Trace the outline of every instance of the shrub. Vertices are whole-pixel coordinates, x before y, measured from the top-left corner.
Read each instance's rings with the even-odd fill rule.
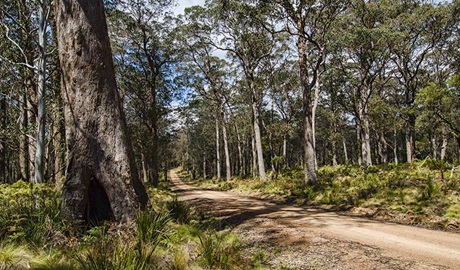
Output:
[[[139,243],[144,244],[148,243],[150,245],[155,249],[162,241],[166,239],[168,234],[171,230],[169,223],[171,219],[168,214],[161,213],[156,213],[151,210],[145,210],[147,211],[140,212],[138,216],[135,221],[136,225],[138,239]]]
[[[186,224],[190,222],[192,218],[192,211],[188,204],[182,201],[179,201],[176,196],[173,200],[166,203],[166,206],[172,219],[177,222],[181,224]]]
[[[238,239],[232,235],[226,235],[219,234],[213,231],[208,231],[199,236],[199,249],[201,258],[204,265],[210,268],[229,269],[233,269],[235,265],[239,264],[241,259],[239,252],[240,247]]]
[[[87,249],[78,253],[75,257],[75,259],[83,270],[105,270],[109,269],[114,270],[139,270],[148,269],[151,265],[154,248],[150,246],[146,246],[134,245],[130,242],[120,238],[117,238],[112,240],[106,239],[97,242]]]

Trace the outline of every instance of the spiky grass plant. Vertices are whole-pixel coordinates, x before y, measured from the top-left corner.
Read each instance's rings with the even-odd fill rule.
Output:
[[[173,220],[181,224],[186,224],[190,222],[192,220],[193,212],[189,205],[186,202],[180,201],[176,196],[173,200],[166,203],[167,210],[168,210],[170,215]]]
[[[0,270],[26,269],[30,267],[30,261],[32,260],[32,256],[28,250],[24,247],[11,244],[6,244],[2,243],[0,246]]]

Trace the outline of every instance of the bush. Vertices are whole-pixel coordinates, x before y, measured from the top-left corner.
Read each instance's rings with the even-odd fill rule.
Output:
[[[176,196],[173,200],[166,203],[166,206],[172,219],[177,222],[181,224],[186,224],[190,222],[192,218],[192,211],[188,204],[182,201],[179,201]]]
[[[148,243],[150,245],[155,249],[162,241],[166,239],[171,230],[169,223],[172,220],[168,214],[160,213],[156,213],[151,210],[147,210],[140,212],[135,221],[136,225],[137,232],[137,236],[139,243],[144,244]]]
[[[228,269],[232,269],[241,262],[239,251],[240,247],[238,239],[232,235],[226,235],[219,234],[213,231],[208,231],[199,236],[200,243],[199,248],[201,258],[204,265],[210,268]]]
[[[138,270],[149,269],[152,262],[154,247],[148,246],[133,245],[130,241],[125,241],[125,239],[118,238],[111,240],[107,238],[95,243],[89,248],[78,253],[75,257],[75,259],[83,270],[105,270],[109,269],[114,270]]]

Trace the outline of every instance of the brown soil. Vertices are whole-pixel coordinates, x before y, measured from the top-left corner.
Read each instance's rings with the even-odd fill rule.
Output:
[[[437,231],[390,223],[381,222],[341,215],[335,212],[329,212],[319,209],[276,204],[267,201],[240,195],[203,189],[187,185],[179,179],[176,172],[172,171],[171,176],[174,191],[178,194],[180,199],[188,202],[202,211],[217,217],[231,228],[232,232],[238,234],[246,244],[243,251],[249,256],[262,251],[266,256],[265,264],[271,269],[279,269],[285,267],[297,269],[460,269],[460,234]]]

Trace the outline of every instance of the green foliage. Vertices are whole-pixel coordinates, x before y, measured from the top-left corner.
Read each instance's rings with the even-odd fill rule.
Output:
[[[81,269],[94,270],[100,269],[101,270],[111,269],[118,270],[136,270],[149,269],[152,259],[154,248],[155,247],[135,245],[125,239],[117,238],[114,240],[110,240],[106,238],[93,244],[89,248],[78,253],[75,258]]]
[[[241,259],[239,254],[240,244],[237,238],[233,235],[225,235],[217,233],[213,231],[208,231],[199,236],[200,245],[199,246],[200,254],[203,264],[208,267],[212,269],[216,268],[219,269],[233,269],[234,265],[238,265]]]
[[[148,193],[157,193],[159,199],[153,203],[152,207],[138,214],[133,223],[123,226],[109,222],[81,230],[72,229],[71,224],[63,224],[60,218],[58,194],[51,185],[38,185],[32,189],[27,183],[21,181],[12,185],[0,185],[0,230],[1,234],[0,255],[0,270],[13,269],[148,269],[188,269],[199,264],[227,269],[239,268],[241,264],[239,251],[241,246],[238,239],[233,235],[227,235],[213,231],[204,232],[205,228],[221,229],[216,220],[202,215],[198,218],[194,217],[195,213],[186,203],[171,197],[169,192],[155,188],[149,188]],[[153,209],[163,209],[163,211],[157,211]],[[200,222],[193,222],[196,218]]]
[[[26,183],[20,180],[14,184],[9,186],[5,185],[0,186],[0,208],[4,210],[0,212],[0,239],[4,239],[17,242],[26,242],[41,247],[53,245],[63,240],[63,235],[59,232],[66,227],[62,222],[60,215],[60,202],[53,186],[45,184],[36,185],[32,188]]]
[[[193,212],[189,205],[185,202],[178,200],[176,196],[174,199],[166,203],[166,207],[172,219],[177,222],[183,224],[189,223],[191,221]]]
[[[171,220],[170,216],[161,212],[157,213],[151,210],[144,210],[146,211],[140,212],[135,222],[136,224],[137,234],[139,243],[143,244],[147,244],[151,245],[154,249],[164,241],[167,237],[171,230],[169,223]]]

